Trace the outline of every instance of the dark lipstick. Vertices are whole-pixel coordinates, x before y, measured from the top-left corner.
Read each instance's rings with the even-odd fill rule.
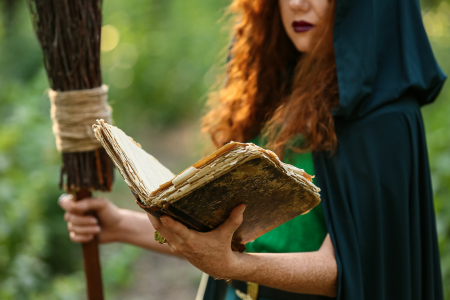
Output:
[[[304,32],[311,30],[314,26],[314,25],[305,21],[294,21],[292,24],[294,31],[299,33]]]

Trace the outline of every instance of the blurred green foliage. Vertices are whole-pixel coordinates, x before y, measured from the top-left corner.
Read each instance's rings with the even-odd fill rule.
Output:
[[[441,257],[441,265],[444,283],[445,299],[450,299],[450,185],[450,93],[450,85],[448,79],[439,97],[434,104],[425,107],[423,111],[426,129],[434,196],[439,242]],[[438,61],[446,74],[450,77],[450,1],[443,1],[434,7],[424,12],[423,17],[424,23]]]
[[[118,45],[111,50],[103,52],[102,61],[104,81],[111,86],[111,99],[115,110],[120,112],[120,120],[134,120],[138,124],[148,124],[149,121],[158,126],[170,125],[175,121],[190,120],[198,117],[203,104],[198,99],[204,99],[207,89],[215,82],[217,69],[213,67],[220,59],[224,62],[226,46],[228,42],[229,31],[222,30],[224,23],[218,24],[229,0],[211,1],[201,0],[179,1],[136,0],[134,1],[105,1],[104,36],[103,46],[108,50],[118,41]],[[134,124],[127,121],[120,125],[126,130],[133,130]]]
[[[25,3],[2,0],[2,14],[0,25],[0,299],[79,299],[84,293],[84,279],[80,248],[69,241],[61,209],[55,204],[61,192],[57,188],[60,158],[55,149],[49,114],[49,102],[44,92],[48,85],[42,64],[40,48],[34,36]],[[230,33],[221,29],[225,23],[218,23],[229,0],[199,0],[181,1],[136,0],[132,1],[108,0],[104,3],[103,53],[102,62],[104,82],[110,85],[110,101],[113,107],[115,123],[138,139],[145,139],[147,128],[158,130],[198,118],[208,89],[214,82],[218,68],[223,64]],[[446,299],[450,299],[450,200],[450,155],[449,151],[450,129],[450,84],[446,84],[437,102],[423,109],[426,126],[437,216],[437,221]],[[438,60],[446,73],[450,75],[450,0],[423,0],[424,22]],[[111,298],[116,289],[129,283],[131,279],[130,268],[140,251],[130,246],[114,245],[101,248],[106,295]]]
[[[431,9],[436,9],[442,2],[446,2],[450,4],[450,0],[419,0],[421,7],[423,11],[427,11]]]

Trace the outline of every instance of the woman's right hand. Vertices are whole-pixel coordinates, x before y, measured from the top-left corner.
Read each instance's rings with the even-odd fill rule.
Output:
[[[85,243],[91,241],[98,234],[100,243],[108,243],[118,241],[119,237],[121,222],[124,217],[120,209],[108,200],[102,197],[96,198],[89,198],[78,201],[75,202],[72,195],[64,195],[59,202],[61,207],[65,210],[64,219],[66,220],[71,240],[78,243]],[[91,211],[95,212],[97,218],[91,215],[85,215],[86,213]]]

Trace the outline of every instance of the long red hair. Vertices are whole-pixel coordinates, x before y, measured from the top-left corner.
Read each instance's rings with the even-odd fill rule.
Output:
[[[331,112],[339,103],[337,79],[333,45],[334,0],[332,0],[329,15],[325,18],[317,37],[317,42],[311,52],[306,54],[299,53],[285,32],[281,18],[278,1],[270,0],[234,0],[230,8],[236,17],[235,24],[232,31],[233,41],[229,55],[230,59],[227,65],[225,85],[217,92],[211,94],[210,99],[211,111],[203,118],[202,131],[210,134],[213,142],[218,148],[231,140],[245,142],[262,132],[267,142],[266,147],[270,148],[282,157],[284,150],[287,146],[297,151],[311,151],[333,150],[337,143],[333,118]],[[303,142],[295,145],[290,142],[301,135]]]

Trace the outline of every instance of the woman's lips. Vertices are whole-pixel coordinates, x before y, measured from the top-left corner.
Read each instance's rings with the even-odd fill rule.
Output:
[[[300,32],[305,32],[311,30],[314,26],[314,25],[305,21],[294,21],[292,24],[294,31],[299,33]]]

